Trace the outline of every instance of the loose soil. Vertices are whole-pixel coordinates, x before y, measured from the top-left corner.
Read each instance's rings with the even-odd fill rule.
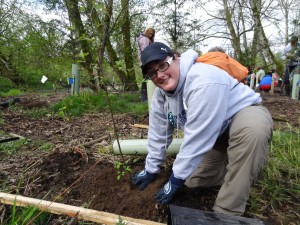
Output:
[[[118,170],[115,163],[123,161],[122,157],[111,153],[114,138],[112,120],[108,112],[102,112],[86,114],[80,117],[60,119],[50,114],[36,119],[34,113],[68,96],[68,93],[28,94],[20,96],[20,102],[7,108],[2,108],[2,117],[4,121],[1,130],[7,135],[2,135],[2,139],[10,133],[14,133],[27,138],[29,142],[15,153],[10,155],[0,152],[0,181],[2,186],[1,191],[78,206],[113,213],[118,215],[166,223],[169,207],[158,205],[155,200],[155,194],[167,180],[169,176],[174,156],[169,156],[162,167],[162,171],[154,182],[142,191],[130,184],[129,173],[117,180]],[[266,93],[262,93],[264,104],[270,111],[273,117],[275,129],[290,130],[299,126],[300,102],[278,94],[270,95]],[[204,190],[190,190],[186,188],[180,191],[172,201],[173,205],[193,208],[207,211],[211,211],[218,191],[218,187]],[[134,123],[148,124],[148,115],[144,115],[139,119],[131,114],[116,114],[114,116],[120,139],[139,139],[147,137],[147,130],[133,127]],[[135,156],[124,155],[124,159],[133,172],[139,171],[143,168],[145,155]],[[261,214],[261,218],[268,224],[296,224],[296,221],[282,222],[271,209],[267,208]],[[62,216],[53,216],[48,224],[65,224],[70,218]],[[5,207],[0,205],[0,216],[4,214]],[[95,143],[92,141],[100,138],[104,139]],[[8,98],[2,98],[0,102],[6,101]],[[246,211],[244,216],[251,217]],[[299,215],[293,218],[299,219]],[[286,210],[283,205],[282,210]]]

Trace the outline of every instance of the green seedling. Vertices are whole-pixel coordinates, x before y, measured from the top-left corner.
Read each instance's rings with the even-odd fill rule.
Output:
[[[123,217],[119,216],[119,219],[117,223],[115,224],[118,225],[126,225],[126,224],[122,218]]]
[[[130,166],[129,166],[125,163],[117,161],[116,163],[117,175],[117,180],[119,180],[127,174],[125,173],[129,173],[129,174],[131,173],[131,169]]]

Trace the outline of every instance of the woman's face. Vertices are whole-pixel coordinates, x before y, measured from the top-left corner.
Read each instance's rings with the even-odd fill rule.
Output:
[[[156,86],[166,91],[170,92],[175,90],[178,84],[180,71],[179,66],[179,61],[178,56],[175,55],[174,57],[169,57],[169,56],[164,60],[160,62],[156,62],[150,63],[148,71],[148,73],[152,73],[152,77],[155,72],[156,72],[156,76],[152,78],[151,79]]]

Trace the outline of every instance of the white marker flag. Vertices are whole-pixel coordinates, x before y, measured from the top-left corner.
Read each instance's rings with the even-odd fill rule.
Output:
[[[42,79],[41,80],[42,83],[45,83],[46,82],[48,78],[47,77],[43,75]]]

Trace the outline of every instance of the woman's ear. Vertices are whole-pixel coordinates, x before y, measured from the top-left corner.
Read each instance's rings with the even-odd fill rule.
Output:
[[[177,60],[179,57],[180,56],[176,53],[174,53],[173,58],[175,60]]]

